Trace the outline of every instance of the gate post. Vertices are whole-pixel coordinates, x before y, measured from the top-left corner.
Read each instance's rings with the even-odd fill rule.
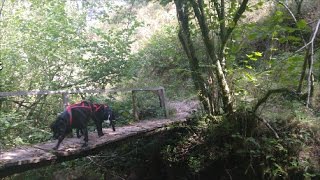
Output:
[[[162,87],[157,91],[159,92],[160,102],[161,107],[164,109],[164,113],[166,118],[170,117],[169,116],[169,115],[166,103],[165,91],[163,87]]]
[[[139,120],[138,110],[137,106],[136,95],[136,90],[132,90],[132,97],[133,111],[134,120],[137,121]]]
[[[67,107],[69,102],[67,101],[69,101],[68,98],[68,94],[66,93],[62,93],[63,103],[63,109],[67,109],[65,108]]]

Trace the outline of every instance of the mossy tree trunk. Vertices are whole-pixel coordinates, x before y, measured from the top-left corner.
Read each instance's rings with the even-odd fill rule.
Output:
[[[193,43],[190,37],[190,28],[189,24],[191,21],[189,17],[195,16],[197,24],[201,33],[205,50],[210,59],[210,63],[212,67],[215,76],[217,80],[218,88],[214,88],[222,97],[223,106],[222,106],[223,112],[229,114],[234,112],[234,104],[232,95],[229,84],[226,77],[226,61],[225,50],[232,33],[238,22],[241,16],[245,11],[249,0],[244,0],[232,9],[226,7],[225,0],[212,0],[214,6],[211,10],[209,5],[202,0],[173,0],[176,6],[178,19],[180,28],[179,38],[188,56],[190,67],[192,71],[192,76],[196,88],[200,93],[199,97],[207,112],[214,114],[217,113],[215,109],[220,109],[213,106],[215,97],[212,97],[214,93],[209,92],[206,90],[205,81],[201,74],[201,70],[199,67],[199,61],[195,54],[196,54],[193,47]],[[219,25],[217,29],[210,28],[208,19],[216,18],[215,20]],[[210,11],[217,16],[208,17],[209,11]],[[231,12],[235,12],[231,19],[230,17]],[[229,13],[229,19],[226,18],[226,13]],[[225,12],[227,8],[229,11]],[[236,3],[235,1],[230,3]],[[216,34],[218,35],[211,35]]]
[[[175,1],[175,2],[177,9],[177,14],[179,22],[180,28],[178,36],[183,48],[186,53],[189,60],[189,65],[191,70],[191,74],[194,84],[195,87],[198,92],[198,96],[204,108],[207,113],[211,113],[212,112],[207,99],[208,95],[208,94],[205,87],[205,81],[203,77],[201,75],[201,71],[199,65],[199,60],[196,56],[196,53],[190,36],[189,19],[188,7],[184,5],[184,2],[180,1]]]

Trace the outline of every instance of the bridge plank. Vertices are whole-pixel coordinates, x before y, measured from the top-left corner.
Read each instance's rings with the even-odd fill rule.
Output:
[[[40,167],[56,162],[60,160],[64,161],[63,158],[71,156],[81,156],[81,154],[89,154],[96,149],[102,148],[112,144],[126,139],[130,137],[141,135],[158,130],[171,124],[184,121],[184,119],[175,120],[165,119],[160,120],[144,121],[137,122],[128,126],[118,127],[114,133],[110,128],[106,129],[102,129],[105,135],[99,138],[96,132],[90,132],[88,146],[84,148],[81,147],[83,142],[83,138],[66,138],[61,144],[57,151],[51,150],[55,145],[57,141],[55,140],[30,146],[21,147],[3,152],[0,152],[0,177],[7,176],[18,172],[22,172],[30,169]]]
[[[8,152],[2,152],[0,155],[0,167],[3,168],[20,165],[28,163],[37,163],[44,160],[53,160],[57,158],[52,154],[43,150],[32,147],[19,147],[21,148],[14,149]]]

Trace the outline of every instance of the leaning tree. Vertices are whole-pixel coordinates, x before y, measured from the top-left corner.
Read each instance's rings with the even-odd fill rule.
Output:
[[[236,0],[227,1],[223,0],[212,0],[208,1],[200,0],[173,0],[176,8],[179,25],[179,39],[187,55],[193,81],[200,100],[206,112],[210,114],[216,114],[221,113],[219,109],[222,109],[224,113],[232,113],[234,110],[234,104],[229,82],[227,80],[226,62],[228,61],[226,54],[226,50],[233,31],[236,27],[242,15],[246,10],[248,6],[248,0],[244,0],[240,1]],[[199,54],[195,45],[195,38],[193,38],[194,32],[200,32],[203,46],[207,57],[205,68],[201,65]],[[171,0],[162,0],[162,3],[167,3]]]

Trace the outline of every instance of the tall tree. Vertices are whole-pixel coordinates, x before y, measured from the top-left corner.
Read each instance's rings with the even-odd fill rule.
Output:
[[[215,100],[214,94],[218,94],[222,96],[222,108],[225,113],[232,113],[234,110],[234,105],[229,83],[227,82],[226,63],[226,49],[232,33],[242,15],[245,11],[248,4],[248,0],[238,1],[233,0],[228,2],[224,0],[213,0],[209,1],[197,0],[173,0],[176,6],[178,19],[180,28],[180,32],[179,34],[180,40],[189,59],[190,68],[193,72],[192,75],[196,89],[199,91],[199,97],[206,111],[215,114],[219,108],[213,106],[214,104],[219,106],[219,103],[213,103]],[[204,79],[201,75],[203,71],[199,67],[199,61],[193,46],[193,42],[190,36],[190,25],[194,22],[192,18],[194,15],[201,34],[203,43],[210,61],[209,62],[210,72],[209,79],[213,80],[216,79],[218,87],[214,87],[214,83],[206,83]],[[217,91],[213,93],[210,91]]]
[[[89,2],[83,1],[61,1],[57,0],[49,1],[37,1],[29,0],[27,1],[7,1],[3,7],[0,3],[1,10],[0,23],[1,38],[0,47],[0,60],[3,64],[3,69],[0,75],[6,78],[0,78],[0,85],[1,91],[29,90],[34,89],[60,89],[78,86],[98,85],[103,88],[106,84],[118,82],[121,77],[126,76],[124,69],[127,57],[130,53],[130,46],[133,42],[132,35],[137,25],[135,17],[123,16],[119,16],[119,11],[124,12],[125,10],[116,5],[103,0]]]

